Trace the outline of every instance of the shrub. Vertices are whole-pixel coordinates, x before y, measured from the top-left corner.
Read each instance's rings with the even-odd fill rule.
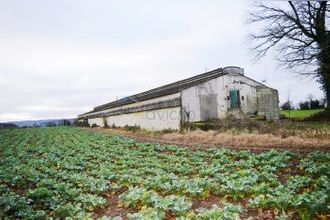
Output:
[[[103,127],[105,128],[109,128],[106,118],[107,117],[103,117],[102,119],[103,121]]]
[[[96,123],[93,123],[91,126],[92,128],[99,127]]]
[[[124,128],[126,130],[135,132],[141,130],[140,126],[136,125],[133,126],[125,125]]]

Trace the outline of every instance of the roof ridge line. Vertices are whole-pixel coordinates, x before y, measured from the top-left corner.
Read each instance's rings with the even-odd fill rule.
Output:
[[[116,106],[116,104],[120,106],[121,104],[125,105],[130,103],[125,103],[126,100],[131,101],[131,103],[134,103],[133,99],[137,99],[151,94],[156,92],[160,92],[172,89],[176,87],[192,84],[201,80],[211,78],[216,75],[220,73],[224,74],[223,73],[223,68],[219,68],[200,74],[181,80],[158,87],[139,93],[129,96],[123,98],[118,100],[94,107],[92,112],[106,110],[104,109],[111,108],[111,104]]]

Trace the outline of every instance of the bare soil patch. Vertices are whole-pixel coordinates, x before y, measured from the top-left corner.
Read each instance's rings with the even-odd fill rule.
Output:
[[[120,217],[124,220],[128,219],[127,216],[128,213],[134,213],[138,211],[138,210],[132,208],[128,208],[122,207],[119,205],[119,196],[120,192],[116,192],[115,194],[111,194],[111,193],[103,195],[107,198],[108,202],[108,206],[105,209],[103,208],[98,209],[94,211],[93,215],[93,219],[97,219],[103,217],[101,216],[116,217]]]

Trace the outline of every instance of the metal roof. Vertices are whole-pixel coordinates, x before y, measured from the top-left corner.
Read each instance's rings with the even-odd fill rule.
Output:
[[[94,107],[94,111],[87,112],[79,116],[83,116],[85,114],[96,112],[117,107],[142,101],[159,97],[176,93],[188,88],[196,85],[210,80],[218,77],[224,75],[223,68],[219,68],[214,70],[201,74],[195,76],[159,87],[140,93],[111,102],[98,106]]]

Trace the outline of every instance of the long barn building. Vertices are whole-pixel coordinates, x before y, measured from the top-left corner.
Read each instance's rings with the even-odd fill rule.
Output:
[[[129,126],[138,126],[142,128],[151,130],[174,129],[179,129],[184,122],[197,122],[212,119],[241,118],[251,116],[262,116],[269,120],[275,120],[279,118],[278,100],[278,92],[274,89],[245,76],[243,68],[237,67],[226,67],[217,69],[183,80],[179,81],[153,89],[96,107],[91,111],[78,116],[79,121],[87,123],[91,126],[95,125],[104,127],[105,125],[118,127]]]

